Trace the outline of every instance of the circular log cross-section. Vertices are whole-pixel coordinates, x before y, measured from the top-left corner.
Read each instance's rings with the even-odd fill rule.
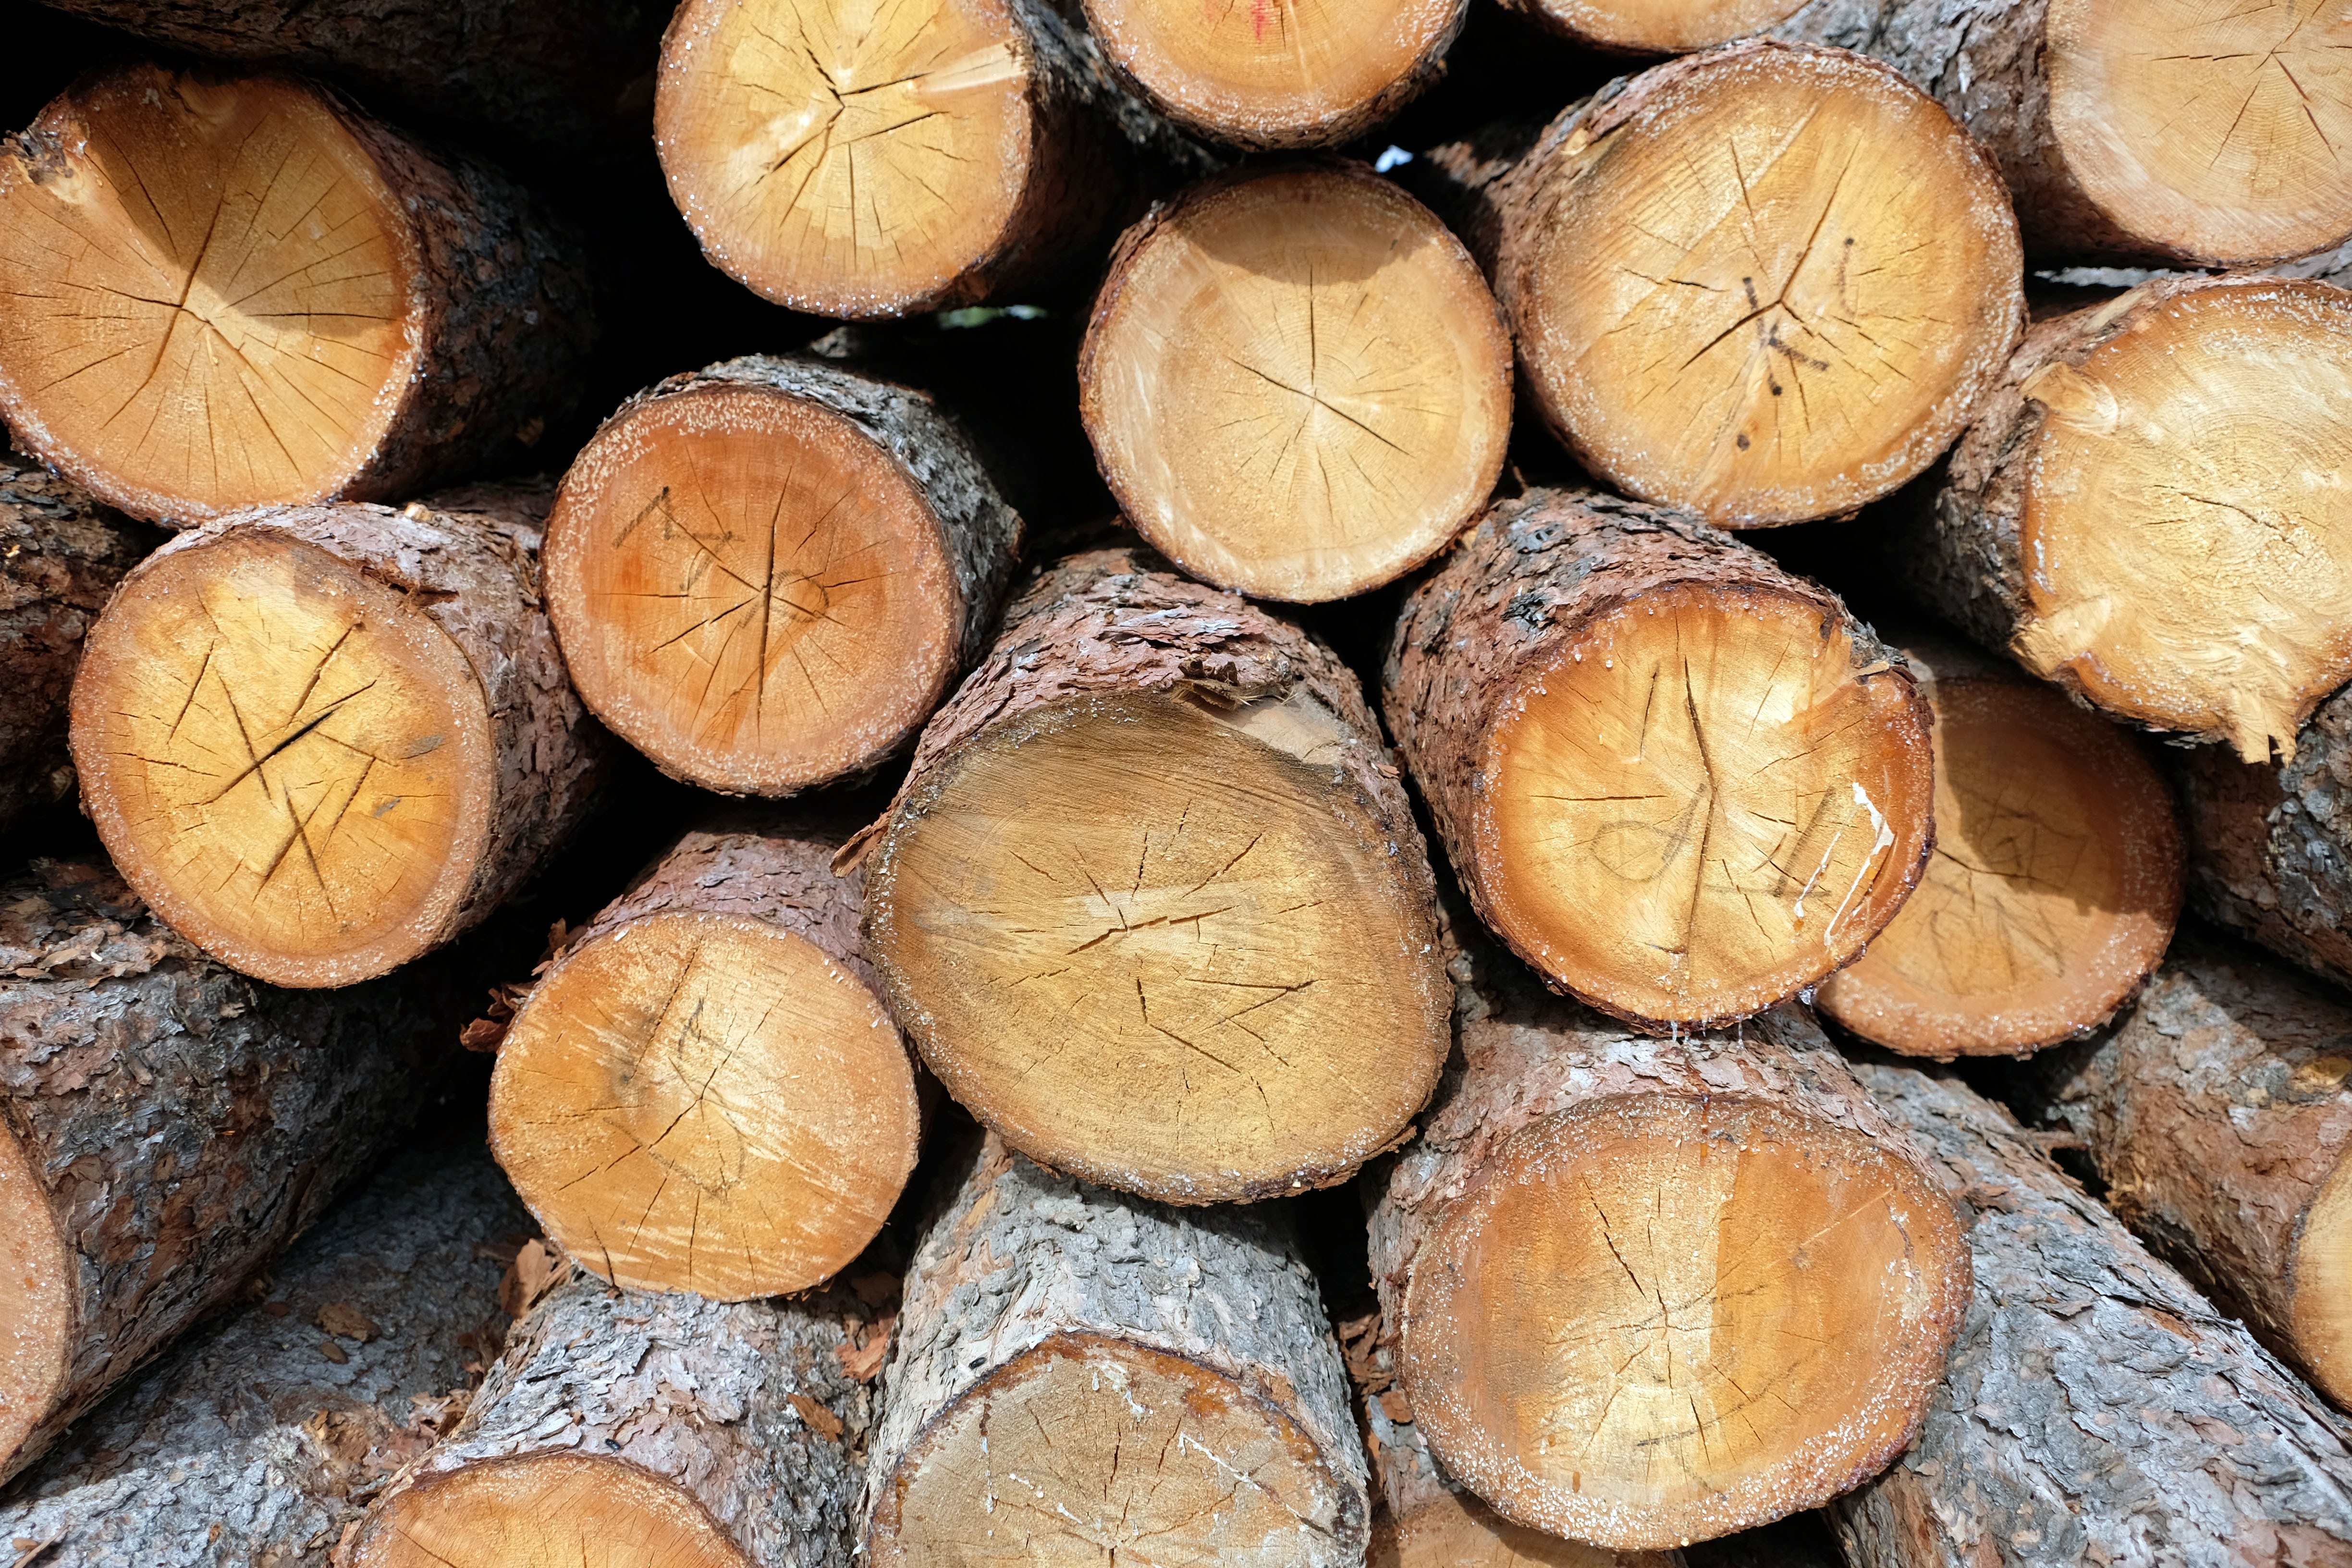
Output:
[[[439,164],[317,89],[283,77],[218,79],[134,65],[92,78],[55,100],[25,136],[0,147],[0,268],[13,281],[0,300],[0,409],[22,441],[101,499],[143,518],[186,523],[257,505],[396,495],[488,456],[568,409],[589,335],[586,284],[557,243],[524,216],[520,194],[478,167]]]
[[[1580,44],[1616,54],[1682,55],[1727,43],[1766,30],[1799,10],[1806,0],[1501,0],[1506,6]]]
[[[1085,0],[1087,22],[1112,65],[1171,120],[1213,139],[1256,150],[1335,145],[1375,126],[1436,79],[1444,54],[1464,24],[1467,0],[1260,0],[1251,5],[1203,6],[1188,0]]]
[[[630,401],[597,433],[567,473],[549,521],[544,586],[550,613],[583,701],[621,736],[674,776],[721,792],[782,796],[869,769],[914,735],[963,668],[980,655],[1009,575],[1021,522],[998,497],[961,433],[921,395],[812,363],[749,357],[676,378]]]
[[[1786,523],[1846,513],[1920,474],[1958,434],[2015,347],[2021,316],[2021,253],[2009,200],[1992,164],[1941,108],[1884,65],[1846,52],[1750,42],[1668,63],[1560,116],[1524,159],[1486,186],[1496,292],[1510,315],[1528,385],[1547,423],[1596,474],[1644,499],[1686,506],[1727,528]]]
[[[584,1267],[619,1286],[740,1300],[807,1290],[853,1261],[881,1227],[913,1169],[921,1119],[909,1054],[875,993],[857,945],[858,879],[828,869],[839,836],[777,832],[688,833],[644,879],[600,914],[523,1002],[501,1045],[490,1095],[491,1140],[499,1160],[550,1236]]]
[[[1481,918],[1554,984],[1635,1024],[1704,1026],[1748,1016],[1797,993],[1853,959],[1904,903],[1927,855],[1933,773],[1927,710],[1910,679],[1834,598],[1684,515],[1595,493],[1538,490],[1492,508],[1461,549],[1406,602],[1384,675],[1384,710]]]
[[[1490,294],[1465,249],[1424,207],[1360,164],[1298,169],[1214,181],[1146,220],[1125,237],[1097,303],[1080,361],[1081,412],[1103,473],[1129,521],[1190,574],[1251,595],[1298,602],[1343,598],[1388,583],[1436,552],[1469,521],[1494,489],[1510,432],[1511,344]]]
[[[1105,552],[1064,562],[1011,610],[998,649],[930,724],[867,876],[866,944],[893,1008],[949,1092],[1024,1153],[1095,1183],[1175,1203],[1253,1199],[1339,1180],[1401,1137],[1433,1084],[1446,1049],[1445,1006],[1427,862],[1408,806],[1351,673],[1300,631],[1229,595],[1185,583],[1126,552]]]
[[[2168,790],[2127,735],[2049,687],[1999,674],[1939,676],[1926,685],[1936,720],[1936,844],[1917,889],[1862,958],[1821,985],[1822,1010],[1863,1037],[1907,1054],[1932,1057],[2031,1052],[2102,1025],[2156,967],[2170,941],[2182,898],[2182,841]]]

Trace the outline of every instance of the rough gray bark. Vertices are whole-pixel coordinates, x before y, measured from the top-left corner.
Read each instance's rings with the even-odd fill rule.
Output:
[[[499,1299],[502,1257],[527,1230],[528,1220],[486,1152],[426,1142],[398,1154],[349,1201],[335,1208],[247,1292],[258,1298],[194,1333],[94,1413],[13,1487],[0,1512],[0,1541],[36,1542],[78,1568],[329,1568],[330,1553],[358,1523],[374,1489],[452,1426],[506,1327]]]
[[[1864,1058],[1854,1072],[1889,1116],[1908,1130],[1973,1218],[1975,1297],[1918,1441],[1874,1482],[1831,1506],[1843,1548],[1854,1568],[2018,1568],[2091,1563],[2153,1568],[2336,1568],[2352,1559],[2352,1459],[2346,1427],[2298,1381],[2058,1170],[2012,1117],[1945,1071]]]

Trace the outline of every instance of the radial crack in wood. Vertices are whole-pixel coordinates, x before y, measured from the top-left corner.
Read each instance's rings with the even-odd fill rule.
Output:
[[[1305,167],[1213,181],[1129,231],[1098,297],[1080,361],[1081,413],[1103,472],[1127,517],[1159,548],[1194,576],[1252,595],[1298,602],[1343,598],[1390,582],[1443,548],[1486,501],[1501,469],[1511,415],[1511,344],[1490,294],[1461,244],[1423,207],[1360,164]]]

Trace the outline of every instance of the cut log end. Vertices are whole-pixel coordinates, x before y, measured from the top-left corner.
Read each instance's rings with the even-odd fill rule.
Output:
[[[1706,1026],[1759,1012],[1852,959],[1893,916],[1916,881],[1926,849],[1933,772],[1926,712],[1909,679],[1888,669],[1857,674],[1848,632],[1818,604],[1766,591],[1681,582],[1594,616],[1553,660],[1521,676],[1486,741],[1474,826],[1491,921],[1534,964],[1592,1004],[1630,1021]]]
[[[1575,40],[1611,52],[1659,55],[1685,54],[1763,32],[1799,10],[1804,0],[1665,0],[1657,4],[1638,0],[1506,0],[1507,5]]]
[[[2162,959],[2181,904],[2183,847],[2168,791],[2148,763],[2115,725],[2084,712],[2056,691],[2013,679],[1942,679],[1929,690],[1936,717],[1936,845],[1917,889],[1862,958],[1824,983],[1819,995],[1823,1011],[1863,1037],[1907,1054],[1948,1058],[1959,1055],[2020,1053],[2058,1043],[2105,1021]]]
[[[1470,1494],[1449,1492],[1418,1509],[1376,1538],[1368,1568],[1680,1568],[1677,1556],[1623,1552],[1559,1538],[1503,1519]]]
[[[2335,42],[2348,16],[2341,0],[2253,8],[2212,8],[2190,0],[2158,0],[2124,12],[2086,0],[2052,0],[2043,50],[2050,134],[2081,191],[2124,233],[2179,258],[2227,263],[2298,256],[2336,244],[2352,229],[2352,175],[2337,152],[2352,135],[2352,68]]]
[[[492,1089],[491,1135],[498,1159],[550,1235],[592,1272],[627,1289],[689,1291],[725,1301],[782,1294],[813,1288],[854,1259],[879,1229],[913,1169],[920,1120],[912,1069],[893,1024],[864,984],[811,942],[764,921],[736,915],[664,912],[641,917],[568,954],[529,996],[502,1045]]]
[[[673,196],[714,263],[768,300],[833,317],[888,317],[965,301],[960,285],[1012,239],[1041,149],[1033,101],[1033,51],[1026,36],[1003,0],[919,0],[877,11],[790,0],[688,0],[666,36],[655,101],[656,142]]]
[[[1431,1089],[1445,1050],[1445,1005],[1426,889],[1368,804],[1335,777],[1333,756],[1360,742],[1311,697],[1223,709],[1204,696],[1141,694],[1077,698],[997,725],[933,770],[900,807],[868,878],[866,934],[897,1009],[950,1092],[1018,1149],[1050,1167],[1161,1201],[1202,1204],[1258,1197],[1340,1179],[1399,1137]]]
[[[1061,1334],[1003,1364],[953,1401],[878,1484],[867,1553],[877,1568],[983,1558],[1058,1564],[1133,1555],[1143,1561],[1214,1562],[1255,1568],[1339,1568],[1345,1541],[1362,1542],[1361,1495],[1340,1485],[1313,1438],[1278,1405],[1236,1380],[1180,1355],[1100,1335]]]
[[[919,727],[957,672],[965,606],[931,502],[891,452],[851,419],[815,402],[761,385],[721,384],[640,403],[607,424],[568,472],[550,522],[545,573],[549,610],[583,700],[616,732],[676,777],[727,793],[783,795],[870,767]]]
[[[1197,577],[1245,594],[1298,603],[1342,598],[1387,583],[1439,551],[1477,512],[1499,475],[1511,419],[1511,349],[1493,300],[1468,254],[1433,216],[1387,181],[1360,169],[1315,168],[1218,184],[1158,217],[1117,264],[1097,308],[1081,365],[1082,413],[1102,468],[1125,513],[1155,546]]]
[[[2221,737],[2250,762],[2293,755],[2297,728],[2321,700],[2352,678],[2352,517],[2333,478],[2352,457],[2352,295],[2326,284],[2252,279],[2184,288],[2161,298],[2073,363],[2054,360],[2026,378],[2021,390],[2043,414],[2026,471],[2020,544],[2029,610],[2011,647],[2036,674],[2064,679],[2107,710],[2162,729]]]
[[[101,498],[142,518],[196,519],[254,503],[310,501],[339,494],[364,469],[398,411],[419,359],[419,258],[407,216],[360,139],[319,92],[285,78],[219,80],[140,65],[110,72],[67,93],[0,156],[0,267],[14,281],[0,301],[0,412],[51,460]]]
[[[2352,1154],[2347,1155],[2328,1177],[2318,1198],[2305,1213],[2290,1267],[2295,1351],[2323,1391],[2342,1408],[2352,1409]],[[2343,1083],[2344,1066],[2337,1058],[2336,1082]]]
[[[1542,177],[1542,200],[1516,219],[1504,282],[1529,382],[1554,428],[1597,470],[1638,497],[1687,506],[1727,527],[1772,525],[1837,515],[1891,491],[1924,469],[1957,436],[2007,362],[2021,321],[2021,251],[2007,194],[1990,163],[1938,105],[1883,66],[1844,52],[1746,46],[1665,68],[1620,125],[1572,132]]]
[[[18,1136],[0,1120],[0,1277],[8,1286],[0,1295],[0,1473],[5,1473],[26,1440],[51,1413],[67,1375],[68,1355],[78,1327],[79,1262],[61,1233],[39,1172]]]
[[[492,728],[480,681],[459,646],[406,595],[305,542],[257,526],[156,557],[129,582],[89,636],[74,694],[73,745],[88,806],[125,879],[178,931],[242,972],[286,986],[334,985],[383,972],[440,942],[485,851],[497,785]]]
[[[685,1489],[626,1461],[564,1454],[541,1454],[515,1459],[487,1461],[427,1479],[401,1492],[373,1517],[356,1542],[352,1562],[360,1568],[535,1568],[594,1562],[614,1568],[753,1568],[750,1559]]]
[[[1949,1205],[1916,1167],[1851,1129],[1738,1095],[1700,1101],[1642,1094],[1595,1100],[1514,1134],[1474,1187],[1439,1219],[1416,1262],[1405,1303],[1402,1364],[1418,1426],[1456,1476],[1519,1523],[1613,1548],[1654,1550],[1723,1534],[1824,1502],[1907,1445],[1969,1289],[1967,1242]]]

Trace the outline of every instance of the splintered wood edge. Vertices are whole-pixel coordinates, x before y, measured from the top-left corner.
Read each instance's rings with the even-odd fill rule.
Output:
[[[240,972],[279,985],[343,986],[386,972],[444,941],[487,851],[499,785],[488,709],[479,679],[457,642],[403,594],[265,521],[165,549],[130,574],[89,635],[73,692],[70,737],[86,808],[122,877],[173,930]],[[318,907],[351,938],[300,939]]]
[[[79,1317],[79,1270],[30,1152],[4,1117],[0,1117],[0,1479],[20,1468],[22,1448],[55,1406],[62,1393]]]
[[[2063,1041],[2106,1021],[2162,961],[2183,900],[2183,847],[2168,789],[2125,734],[2049,687],[1998,677],[1937,679],[1928,691],[1936,711],[1937,843],[1918,887],[1861,957],[1821,985],[1820,1008],[1853,1033],[1893,1050],[1928,1058],[2021,1053]],[[1988,727],[2017,736],[1998,752],[1980,749]],[[2052,765],[2028,767],[2018,741]],[[2105,855],[2086,868],[2084,848],[2095,839]],[[2044,971],[2037,980],[2020,973],[2029,963]],[[2042,907],[2063,898],[2074,912]]]
[[[2293,1331],[2297,1352],[2323,1392],[2342,1409],[2352,1410],[2352,1142],[2347,1144],[2297,1228],[2288,1270],[2293,1285]]]
[[[958,1548],[970,1549],[1034,1510],[1057,1535],[1091,1529],[1118,1534],[1115,1546],[1192,1530],[1181,1561],[1213,1561],[1237,1568],[1350,1568],[1360,1562],[1365,1528],[1361,1494],[1343,1482],[1313,1438],[1289,1411],[1253,1385],[1180,1352],[1102,1333],[1060,1332],[989,1369],[929,1418],[888,1474],[879,1479],[866,1545],[874,1567],[939,1563]],[[1138,1448],[1158,1458],[1124,1457],[1125,1442],[1088,1443],[1105,1426],[1146,1427],[1156,1420],[1173,1424],[1164,1439]],[[1107,1507],[1124,1500],[1118,1519],[1078,1520],[1069,1508]],[[1033,1394],[1048,1404],[1049,1425],[1024,1399]],[[1262,1531],[1255,1541],[1222,1538],[1237,1528]]]
[[[592,1546],[606,1568],[754,1568],[754,1563],[685,1488],[626,1460],[558,1451],[485,1460],[425,1477],[374,1510],[352,1548],[354,1568],[520,1568],[586,1563]]]
[[[1946,1358],[1972,1297],[1973,1271],[1966,1234],[1948,1199],[1914,1163],[1848,1128],[1740,1093],[1707,1099],[1642,1093],[1602,1097],[1533,1123],[1503,1141],[1466,1191],[1441,1212],[1414,1258],[1402,1320],[1400,1369],[1420,1433],[1444,1467],[1507,1519],[1533,1529],[1622,1550],[1662,1550],[1722,1535],[1819,1505],[1868,1479],[1911,1444],[1943,1380]],[[1769,1365],[1759,1347],[1747,1344],[1731,1358],[1758,1388],[1712,1424],[1727,1439],[1730,1419],[1771,1390],[1803,1429],[1778,1442],[1785,1452],[1737,1472],[1696,1477],[1673,1496],[1654,1479],[1654,1449],[1674,1436],[1627,1427],[1623,1458],[1642,1451],[1642,1469],[1591,1467],[1591,1446],[1628,1384],[1694,1393],[1674,1369],[1692,1367],[1688,1350],[1616,1384],[1604,1401],[1559,1364],[1497,1366],[1509,1335],[1448,1311],[1505,1265],[1530,1272],[1520,1293],[1557,1297],[1570,1284],[1570,1261],[1614,1287],[1621,1272],[1635,1288],[1633,1310],[1660,1300],[1659,1343],[1670,1345],[1675,1309],[1662,1307],[1671,1271],[1707,1269],[1714,1279],[1679,1310],[1706,1303],[1710,1347],[1725,1268],[1715,1253],[1728,1206],[1744,1204],[1760,1222],[1786,1214],[1797,1196],[1790,1177],[1811,1178],[1811,1195],[1826,1201],[1866,1170],[1883,1184],[1781,1259],[1792,1279],[1823,1268],[1823,1238],[1883,1198],[1887,1216],[1877,1252],[1858,1254],[1847,1274],[1816,1283],[1810,1305],[1824,1312],[1870,1300],[1893,1315],[1862,1374],[1840,1379],[1852,1392],[1840,1407],[1813,1417],[1816,1400],[1837,1394],[1836,1387],[1786,1389],[1800,1367],[1794,1357]],[[1577,1461],[1542,1468],[1539,1446],[1482,1410],[1463,1382],[1474,1375],[1544,1403],[1538,1416],[1559,1419],[1567,1396],[1600,1409],[1591,1425],[1577,1415],[1568,1432],[1586,1441]],[[1623,1182],[1634,1144],[1673,1148],[1638,1237],[1603,1209],[1600,1246],[1590,1237],[1595,1176]],[[1497,1209],[1575,1175],[1577,1219],[1521,1215],[1500,1234]],[[1742,1169],[1769,1159],[1783,1168],[1767,1190],[1737,1191]],[[1676,1463],[1713,1458],[1694,1403],[1697,1453],[1685,1437]],[[1709,1175],[1708,1144],[1729,1154],[1729,1177]],[[1595,1318],[1580,1296],[1555,1314],[1584,1323]],[[1498,1251],[1483,1270],[1475,1256],[1492,1233]],[[1512,1321],[1537,1340],[1550,1328],[1522,1316]],[[1852,1327],[1831,1342],[1848,1355],[1858,1350]],[[1655,1233],[1678,1219],[1692,1246]],[[1624,1335],[1645,1327],[1639,1321],[1598,1329]],[[1596,1496],[1598,1485],[1614,1480],[1622,1497]],[[1628,1252],[1654,1267],[1644,1281]],[[1555,1256],[1580,1242],[1588,1257]],[[1734,1184],[1710,1195],[1710,1180]]]
[[[524,1001],[501,1046],[489,1095],[492,1152],[546,1232],[585,1268],[626,1289],[692,1291],[712,1300],[740,1300],[807,1290],[853,1261],[885,1223],[914,1169],[922,1119],[912,1063],[894,1023],[862,981],[806,939],[750,916],[667,910],[630,921],[569,951]],[[631,1026],[633,1052],[617,1050],[599,1021]],[[692,1208],[660,1206],[676,1184]],[[797,1025],[826,1039],[779,1037]],[[590,1018],[583,1009],[602,998],[610,1009]],[[780,1007],[792,1010],[784,1025],[769,1026]]]

